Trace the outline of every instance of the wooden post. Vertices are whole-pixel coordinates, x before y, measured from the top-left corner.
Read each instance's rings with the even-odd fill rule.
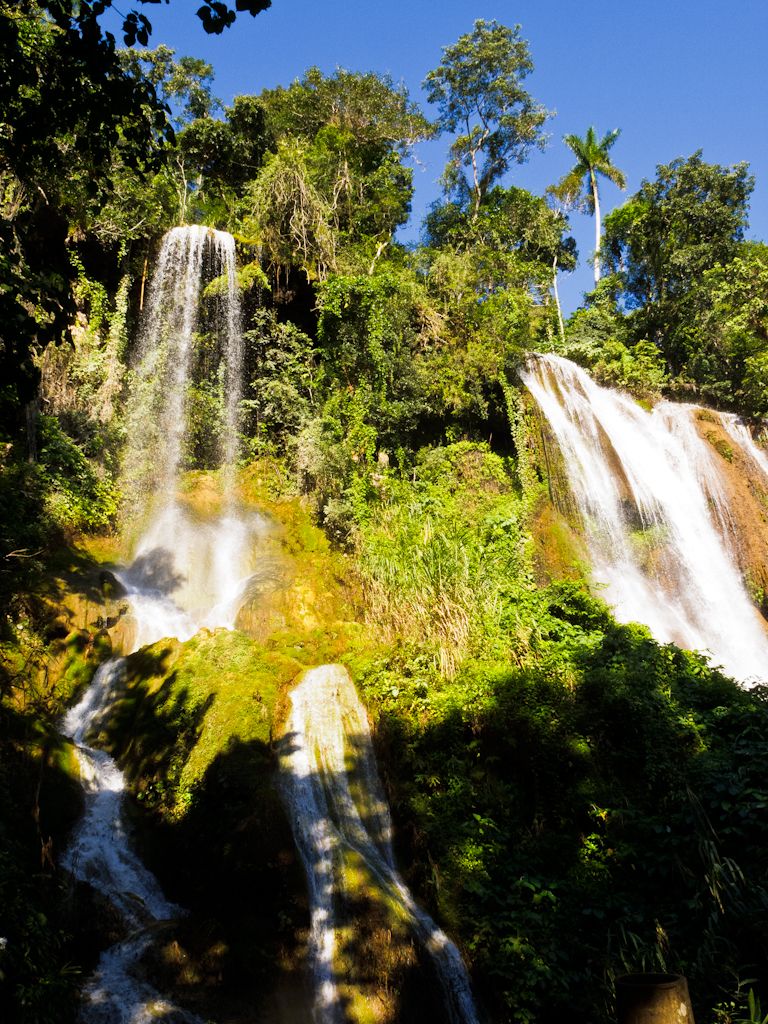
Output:
[[[616,989],[618,1024],[695,1024],[686,979],[682,974],[627,974],[616,979]]]

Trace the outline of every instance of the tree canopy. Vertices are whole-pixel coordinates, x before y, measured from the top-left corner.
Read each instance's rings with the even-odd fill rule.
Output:
[[[474,217],[488,189],[515,163],[522,163],[534,147],[543,148],[545,140],[540,130],[550,114],[521,85],[533,68],[528,43],[520,37],[520,25],[511,29],[494,21],[477,20],[473,30],[445,49],[439,66],[428,74],[425,80],[428,101],[438,108],[437,126],[442,131],[457,135],[450,147],[451,160],[444,173],[444,184],[448,194],[471,206]]]
[[[747,224],[748,200],[755,183],[745,163],[729,167],[705,163],[699,151],[687,159],[680,158],[659,167],[654,181],[644,181],[632,199],[608,215],[601,252],[606,269],[615,276],[621,307],[633,315],[637,332],[656,343],[664,353],[671,371],[679,373],[689,353],[685,337],[691,327],[694,310],[691,304],[696,286],[706,272],[718,264],[727,264],[735,255]]]

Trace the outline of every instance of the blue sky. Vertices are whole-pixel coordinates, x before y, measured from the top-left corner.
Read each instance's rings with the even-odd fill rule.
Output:
[[[427,72],[439,63],[442,48],[470,30],[477,17],[520,26],[529,43],[535,69],[525,82],[529,91],[556,115],[546,125],[550,138],[547,149],[511,171],[506,181],[540,193],[570,168],[569,152],[560,140],[565,133],[582,134],[591,123],[601,133],[618,126],[623,132],[613,150],[614,162],[627,174],[629,195],[654,174],[656,165],[702,149],[705,160],[726,164],[747,161],[758,180],[751,206],[750,237],[768,237],[768,138],[766,134],[768,0],[647,0],[631,3],[620,0],[519,0],[515,3],[472,0],[325,0],[273,0],[272,8],[253,19],[241,14],[233,27],[217,37],[207,36],[194,13],[201,0],[171,0],[170,5],[143,7],[153,24],[152,46],[165,43],[182,55],[201,56],[212,64],[216,74],[214,92],[227,103],[236,95],[291,82],[313,64],[330,73],[336,67],[385,73],[406,84],[413,98],[423,102],[422,82]],[[412,221],[401,237],[414,239],[426,208],[436,196],[448,143],[445,138],[419,147]],[[572,214],[570,222],[580,250],[580,269],[561,280],[561,294],[566,310],[574,309],[592,280],[588,258],[595,242],[592,219]],[[602,193],[605,212],[622,202],[622,193],[606,181]]]

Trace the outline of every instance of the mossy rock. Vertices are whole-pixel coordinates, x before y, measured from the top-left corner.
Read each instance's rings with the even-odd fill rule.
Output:
[[[302,666],[280,651],[265,649],[240,631],[202,630],[186,643],[166,638],[127,657],[123,687],[95,739],[118,758],[140,798],[155,802],[160,800],[169,815],[183,814],[195,786],[202,780],[213,761],[235,743],[257,742],[268,748],[278,692],[293,679]]]
[[[533,516],[531,530],[534,539],[533,552],[533,561],[535,573],[540,584],[545,585],[556,580],[567,579],[578,580],[585,579],[588,573],[589,555],[584,539],[573,527],[565,516],[549,501],[541,500]]]
[[[191,918],[173,925],[148,956],[145,968],[164,990],[205,1018],[248,1019],[243,1008],[275,999],[286,970],[299,979],[306,952],[303,942],[307,926],[303,878],[276,784],[276,761],[271,740],[284,693],[303,666],[291,653],[290,641],[302,642],[291,634],[267,647],[238,631],[202,630],[188,641],[162,640],[127,657],[124,682],[94,740],[116,756],[127,777],[134,800],[128,807],[142,857],[170,897],[194,912]],[[309,1018],[309,1004],[303,1005],[304,1019]]]
[[[701,408],[696,411],[696,419],[702,422],[715,424],[719,424],[719,420],[715,413],[709,409]]]

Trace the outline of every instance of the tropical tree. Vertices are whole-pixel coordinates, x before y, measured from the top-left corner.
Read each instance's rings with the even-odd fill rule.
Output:
[[[117,52],[122,68],[139,80],[147,80],[153,85],[158,96],[171,110],[174,127],[178,129],[196,119],[212,115],[223,106],[212,94],[211,88],[214,75],[212,65],[198,58],[183,55],[177,59],[174,50],[163,44],[154,49],[127,49]]]
[[[412,170],[403,163],[414,143],[431,135],[433,130],[405,90],[387,77],[339,70],[327,77],[316,68],[310,68],[302,79],[285,88],[264,91],[259,98],[274,153],[266,159],[246,195],[256,221],[244,225],[264,244],[265,254],[275,268],[301,267],[309,278],[323,280],[328,273],[365,267],[370,273],[391,244],[396,228],[407,220],[412,192]]]
[[[523,89],[521,82],[533,69],[527,41],[521,38],[519,24],[513,30],[494,21],[477,20],[472,33],[463,36],[453,45],[445,48],[440,65],[429,73],[425,80],[428,101],[438,106],[437,126],[444,132],[458,133],[450,148],[450,160],[443,177],[446,192],[471,208],[471,216],[476,218],[484,196],[513,163],[523,163],[533,147],[543,148],[545,140],[541,133],[542,125],[550,113]]]
[[[688,158],[658,166],[655,180],[642,182],[640,190],[606,218],[602,250],[602,265],[614,275],[618,307],[630,314],[634,339],[648,338],[663,351],[671,374],[677,375],[702,348],[703,337],[712,331],[711,325],[704,328],[703,315],[713,300],[701,287],[704,276],[717,265],[727,267],[738,254],[748,220],[748,202],[755,183],[745,162],[729,167],[703,162],[700,151]]]
[[[609,152],[620,135],[620,129],[612,129],[599,142],[594,127],[589,127],[583,138],[573,134],[566,135],[563,140],[577,158],[577,163],[551,191],[566,203],[585,209],[595,216],[595,233],[594,275],[596,286],[600,278],[600,255],[601,221],[598,180],[598,176],[606,177],[623,190],[626,186],[625,174],[612,164]]]

